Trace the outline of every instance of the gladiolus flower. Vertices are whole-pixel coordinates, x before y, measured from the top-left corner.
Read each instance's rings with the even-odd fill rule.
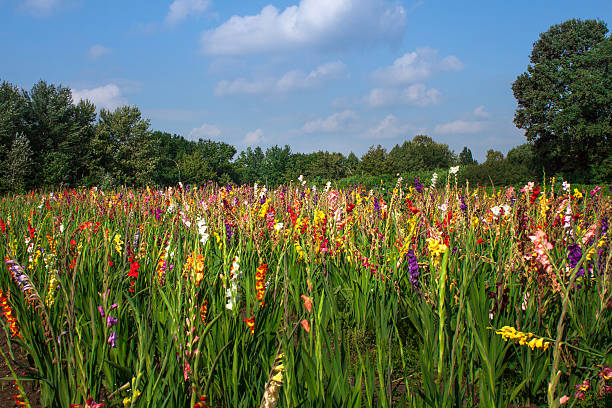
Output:
[[[310,326],[308,320],[305,319],[300,322],[303,328],[306,332],[309,332],[310,330]]]
[[[116,324],[118,320],[114,317],[109,315],[107,318],[107,325],[110,329],[111,328]]]
[[[254,333],[254,329],[255,321],[254,317],[250,317],[252,318],[244,319],[244,320],[248,327],[250,331],[250,334],[253,335]]]
[[[307,296],[305,295],[301,295],[301,299],[302,298],[304,302],[304,305],[309,313],[312,309],[312,303],[311,299]]]
[[[107,342],[111,347],[112,348],[116,348],[116,340],[119,338],[114,330],[110,335],[107,341]]]
[[[599,376],[606,381],[612,379],[612,369],[608,366],[606,366],[600,371]]]

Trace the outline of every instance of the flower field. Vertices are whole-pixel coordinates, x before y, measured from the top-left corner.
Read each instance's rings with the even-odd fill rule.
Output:
[[[12,366],[17,406],[39,404],[29,400],[23,384],[33,381],[40,389],[40,404],[51,407],[146,407],[320,407],[403,406],[464,407],[585,406],[610,403],[612,391],[612,256],[609,227],[612,207],[609,188],[579,189],[557,181],[491,190],[458,187],[452,179],[424,184],[399,179],[394,187],[372,191],[356,186],[345,190],[308,186],[305,181],[271,190],[261,186],[180,186],[163,190],[74,190],[3,197],[0,203],[0,252],[4,260],[0,277],[0,318],[11,349],[2,355]],[[17,375],[12,351],[19,348],[28,354],[27,375]]]

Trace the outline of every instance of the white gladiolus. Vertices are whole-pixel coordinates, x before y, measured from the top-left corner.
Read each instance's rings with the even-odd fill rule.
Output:
[[[562,185],[563,189],[564,192],[569,193],[570,191],[570,183],[569,183],[566,181],[564,181]]]
[[[449,169],[449,173],[452,174],[457,174],[458,170],[459,170],[459,166],[454,166]]]
[[[229,310],[233,310],[234,306],[238,302],[239,298],[238,293],[238,286],[237,282],[241,274],[239,270],[239,257],[235,256],[233,260],[232,265],[230,269],[230,288],[226,289],[226,299],[227,297],[226,308]]]
[[[205,221],[201,218],[198,218],[197,223],[198,232],[200,236],[200,240],[203,245],[205,245],[208,240],[210,235],[207,232],[207,228],[209,228],[205,225]]]
[[[431,188],[435,188],[437,182],[438,176],[438,174],[437,173],[433,173],[432,179],[431,182]]]

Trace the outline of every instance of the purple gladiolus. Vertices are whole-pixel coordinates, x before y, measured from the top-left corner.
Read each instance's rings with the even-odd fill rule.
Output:
[[[601,236],[603,237],[607,232],[609,228],[609,221],[608,219],[604,217],[601,221]]]
[[[419,193],[422,193],[424,189],[423,183],[422,185],[419,180],[419,179],[415,177],[414,182],[416,191]]]
[[[103,306],[98,306],[98,309],[101,316],[103,319],[105,316],[105,314]]]
[[[116,348],[116,342],[118,338],[118,337],[115,331],[112,331],[110,335],[107,341],[107,342],[111,347],[112,348]]]
[[[107,318],[107,325],[110,329],[111,328],[119,321],[113,316],[109,315]]]
[[[461,202],[460,207],[461,210],[464,214],[467,213],[467,209],[468,209],[467,205],[465,201],[465,197],[463,196],[460,197]]]
[[[408,268],[410,276],[409,278],[414,290],[416,291],[419,290],[419,281],[418,279],[420,275],[418,261],[415,255],[413,247],[412,249],[411,247],[405,255],[408,261]]]
[[[569,265],[571,269],[575,269],[578,263],[582,257],[582,250],[578,244],[573,244],[568,247],[568,257]],[[585,271],[582,265],[577,273],[578,277],[584,276]]]

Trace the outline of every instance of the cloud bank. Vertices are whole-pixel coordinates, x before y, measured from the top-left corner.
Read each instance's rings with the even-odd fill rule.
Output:
[[[398,41],[403,34],[406,26],[406,10],[399,4],[381,0],[301,0],[298,5],[288,7],[282,11],[271,5],[265,6],[259,14],[248,16],[233,16],[215,29],[204,31],[201,36],[201,48],[204,53],[210,55],[244,55],[288,51],[307,48],[323,48],[393,41]]]

